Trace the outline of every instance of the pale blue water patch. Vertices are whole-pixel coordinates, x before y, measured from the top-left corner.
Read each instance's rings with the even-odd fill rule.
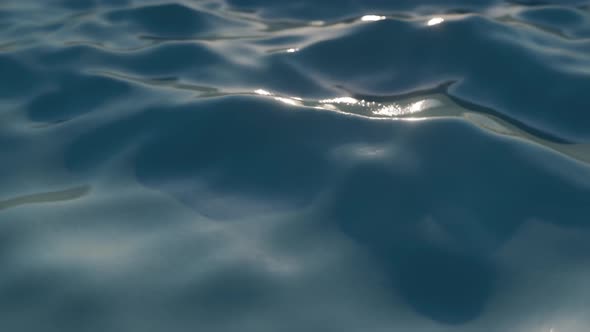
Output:
[[[0,329],[10,331],[421,331],[515,331],[580,332],[590,325],[590,268],[590,112],[590,4],[586,1],[348,1],[184,0],[25,0],[0,2],[0,290]]]

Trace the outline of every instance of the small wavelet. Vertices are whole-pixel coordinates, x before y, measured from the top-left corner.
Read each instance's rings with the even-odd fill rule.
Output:
[[[17,207],[22,205],[57,202],[74,200],[82,197],[90,191],[90,186],[82,186],[58,191],[38,193],[21,196],[0,201],[0,210]]]

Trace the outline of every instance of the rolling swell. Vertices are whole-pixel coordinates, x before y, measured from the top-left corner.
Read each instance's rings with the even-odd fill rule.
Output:
[[[0,144],[0,264],[0,328],[13,331],[506,331],[581,331],[590,324],[587,313],[590,222],[590,103],[585,94],[590,88],[590,13],[586,1],[380,1],[295,1],[236,0],[218,1],[24,0],[1,3],[0,9]]]

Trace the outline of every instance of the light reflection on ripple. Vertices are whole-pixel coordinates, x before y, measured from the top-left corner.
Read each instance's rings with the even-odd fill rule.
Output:
[[[0,210],[6,209],[28,204],[49,203],[55,202],[68,201],[81,198],[89,192],[90,188],[87,186],[78,187],[59,191],[40,193],[31,194],[29,195],[12,198],[6,200],[0,201]]]
[[[189,84],[178,83],[174,80],[170,81],[137,79],[114,73],[104,73],[110,76],[157,86],[168,86],[174,89],[178,89],[198,92],[200,98],[206,98],[236,95],[256,95],[269,98],[290,106],[307,107],[320,110],[333,111],[343,114],[384,120],[385,119],[410,121],[454,117],[461,118],[476,125],[481,128],[497,134],[517,137],[564,154],[576,160],[590,164],[590,147],[586,144],[563,144],[550,141],[518,127],[495,116],[466,109],[458,105],[446,96],[437,94],[411,98],[390,103],[383,103],[350,97],[339,97],[319,100],[307,99],[276,94],[264,89],[257,89],[251,92],[229,91],[225,92],[212,87],[205,87]]]

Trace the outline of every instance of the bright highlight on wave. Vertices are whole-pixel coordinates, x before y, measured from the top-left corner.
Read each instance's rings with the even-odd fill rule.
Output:
[[[272,94],[269,91],[261,89],[258,89],[253,92],[259,95],[269,96]]]
[[[373,15],[366,15],[362,17],[361,16],[361,21],[366,22],[371,22],[378,21],[386,19],[386,17],[385,16]]]
[[[427,22],[428,27],[429,26],[432,26],[440,24],[444,22],[445,21],[444,18],[440,17],[435,17],[431,19]]]
[[[304,106],[302,102],[303,101],[301,98],[297,97],[288,97],[273,95],[273,93],[263,89],[258,89],[254,91],[255,94],[263,96],[272,96],[274,100],[293,106]]]
[[[405,115],[417,113],[421,111],[425,108],[425,101],[423,100],[404,106],[394,104],[390,105],[386,105],[379,109],[372,112],[376,115],[387,116],[392,116],[392,117]]]
[[[355,104],[359,102],[357,99],[350,97],[339,97],[337,98],[320,100],[319,102],[323,104],[329,104],[334,103],[341,104],[339,103],[350,104]]]
[[[274,99],[288,105],[295,106],[303,106],[303,105],[300,100],[294,99],[296,98],[280,97],[274,97]]]
[[[263,89],[258,89],[253,92],[258,95],[271,97],[275,100],[292,106],[309,107],[317,109],[336,111],[351,114],[362,115],[372,117],[387,117],[398,118],[417,113],[442,105],[439,101],[430,98],[408,103],[380,103],[372,101],[361,100],[351,97],[346,96],[320,100],[306,100],[297,97],[277,95]]]

